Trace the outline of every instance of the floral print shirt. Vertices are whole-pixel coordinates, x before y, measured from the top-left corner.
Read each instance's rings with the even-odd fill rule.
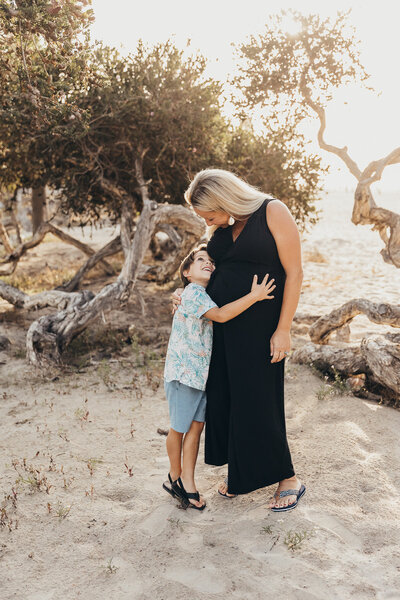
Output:
[[[208,374],[212,348],[213,325],[211,321],[203,317],[204,313],[217,306],[206,292],[204,287],[195,283],[191,283],[185,287],[181,297],[181,303],[174,315],[165,364],[164,377],[166,381],[176,380],[190,387],[201,390],[205,390]]]

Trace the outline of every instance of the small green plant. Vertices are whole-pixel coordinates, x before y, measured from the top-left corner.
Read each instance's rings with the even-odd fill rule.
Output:
[[[136,356],[138,356],[140,351],[140,348],[139,337],[137,333],[135,333],[131,335],[130,340],[130,344],[131,352]]]
[[[102,459],[90,458],[87,461],[87,466],[89,470],[91,476],[93,476],[93,475],[96,465],[102,463],[103,461]]]
[[[316,396],[319,402],[320,401],[325,400],[327,397],[332,395],[333,394],[333,390],[331,386],[324,384],[320,386],[316,393]]]
[[[180,519],[177,519],[170,517],[166,520],[169,522],[175,527],[181,530],[183,529]]]
[[[311,536],[311,532],[305,530],[300,532],[289,530],[285,537],[284,542],[288,549],[294,551],[301,548],[302,543]]]
[[[63,506],[61,502],[59,500],[55,509],[55,514],[61,521],[61,519],[65,519],[69,513],[71,509],[71,506]]]
[[[272,526],[270,525],[266,525],[268,526],[263,526],[260,531],[260,533],[267,534],[272,534]]]
[[[331,369],[334,379],[333,383],[332,384],[334,389],[336,393],[340,395],[345,393],[349,390],[347,382],[339,372],[332,366]]]
[[[106,359],[103,359],[100,364],[98,368],[98,374],[107,388],[111,390],[115,389],[115,385],[111,377],[111,369],[110,365]]]
[[[89,411],[83,408],[77,408],[74,413],[77,419],[83,421],[87,421],[89,415]]]
[[[106,573],[110,575],[116,573],[119,567],[115,566],[112,562],[113,559],[111,557],[108,562],[106,566]]]
[[[13,350],[12,354],[14,358],[19,359],[25,359],[26,357],[26,348],[23,348],[17,347]]]
[[[49,482],[46,476],[38,469],[32,465],[28,465],[25,458],[21,462],[17,460],[12,460],[12,465],[19,475],[15,484],[24,484],[29,486],[32,492],[39,491],[45,491],[48,495],[52,486]]]

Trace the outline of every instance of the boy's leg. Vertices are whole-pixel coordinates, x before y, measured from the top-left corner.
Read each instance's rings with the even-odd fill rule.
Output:
[[[198,454],[200,439],[204,426],[204,422],[193,421],[189,430],[186,434],[183,443],[183,460],[181,478],[186,491],[190,493],[197,491],[194,479],[195,466]],[[201,506],[204,504],[204,500],[200,497],[200,503],[192,499],[191,502],[197,506]]]
[[[181,464],[182,446],[182,440],[184,434],[176,431],[170,427],[168,435],[166,441],[166,446],[169,459],[170,463],[170,475],[173,481],[175,481],[181,476],[182,468]]]

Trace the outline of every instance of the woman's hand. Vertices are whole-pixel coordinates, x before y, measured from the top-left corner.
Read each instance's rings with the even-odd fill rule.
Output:
[[[291,348],[291,339],[290,332],[285,330],[281,330],[277,329],[272,336],[270,342],[271,363],[275,363],[279,362],[287,356]]]
[[[272,291],[277,287],[274,284],[275,278],[267,282],[269,275],[270,274],[266,274],[264,278],[260,284],[257,283],[258,279],[257,275],[254,275],[251,290],[251,292],[258,301],[260,301],[274,298],[274,296],[270,295]]]
[[[172,305],[172,314],[174,314],[181,303],[181,296],[184,290],[184,288],[177,288],[174,292],[171,297]]]

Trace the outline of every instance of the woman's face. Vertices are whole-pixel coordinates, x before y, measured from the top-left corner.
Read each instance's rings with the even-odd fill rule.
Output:
[[[220,226],[224,227],[228,226],[229,216],[226,212],[222,211],[204,211],[197,208],[193,208],[194,212],[200,217],[206,221],[207,226]]]

